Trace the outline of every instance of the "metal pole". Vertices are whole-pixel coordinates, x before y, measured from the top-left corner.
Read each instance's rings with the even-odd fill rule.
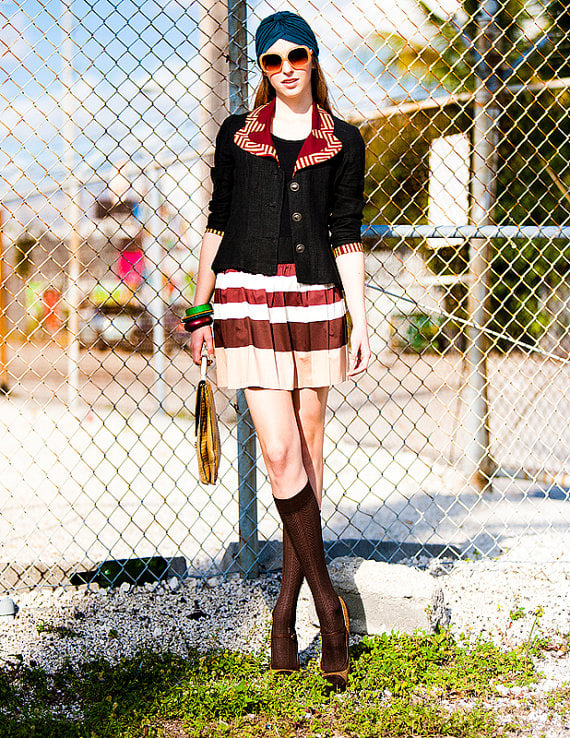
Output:
[[[239,499],[239,568],[241,576],[245,578],[254,578],[259,575],[257,513],[257,480],[256,467],[257,447],[255,431],[243,390],[238,390],[236,399],[237,405],[238,475]],[[247,92],[248,78],[247,55],[247,3],[243,0],[228,0],[228,37],[229,85],[230,112],[239,113],[247,110]]]
[[[524,239],[544,238],[549,239],[570,239],[570,227],[543,225],[536,226],[494,225],[464,225],[460,226],[442,225],[415,225],[393,224],[391,225],[363,225],[361,232],[363,236],[372,236],[378,238],[439,238],[446,239],[459,238],[472,239],[477,238],[486,240],[495,238]]]
[[[148,307],[152,320],[152,336],[153,342],[152,365],[155,375],[153,387],[153,394],[160,410],[165,410],[165,338],[164,315],[163,280],[161,266],[163,253],[160,238],[161,225],[160,220],[160,208],[163,203],[161,192],[161,177],[162,169],[157,165],[150,169],[149,173],[151,180],[151,190],[149,194],[150,216],[150,230],[151,243],[148,251],[149,265],[149,285],[151,289],[151,294]]]
[[[256,464],[257,448],[255,431],[243,390],[238,390],[236,399],[237,403],[238,480],[239,528],[239,567],[240,575],[244,578],[255,578],[259,576],[258,546],[257,483],[257,469]]]
[[[80,295],[78,286],[80,271],[80,240],[78,230],[80,210],[77,200],[79,187],[76,175],[75,136],[75,125],[73,119],[72,106],[73,102],[71,90],[73,82],[71,28],[72,30],[71,0],[62,0],[62,28],[63,32],[62,57],[62,80],[64,91],[62,106],[64,113],[63,138],[65,147],[63,159],[66,174],[63,190],[66,194],[66,204],[64,210],[70,230],[68,238],[68,260],[66,294],[66,300],[69,311],[67,326],[68,382],[68,403],[71,410],[76,409],[79,398],[79,315]]]
[[[248,78],[247,53],[247,4],[242,0],[228,0],[228,38],[229,48],[228,52],[229,72],[229,90],[230,112],[235,113],[247,112],[248,106],[247,96]]]
[[[488,280],[490,265],[489,240],[484,238],[471,238],[469,248],[469,275],[471,282],[468,298],[468,309],[470,325],[467,330],[468,343],[466,354],[467,379],[466,392],[467,411],[466,420],[467,442],[465,452],[465,472],[472,486],[480,492],[489,488],[489,478],[493,465],[490,455],[489,417],[487,391],[487,369],[484,331],[479,327],[485,325],[487,316]],[[497,46],[499,36],[496,20],[498,9],[497,0],[484,0],[478,17],[479,35],[477,46],[479,61],[476,67],[478,85],[474,100],[473,141],[473,157],[471,183],[472,204],[471,209],[471,224],[482,226],[490,223],[495,194],[498,108],[495,101],[495,95],[498,85],[497,77],[499,58]]]
[[[6,315],[6,302],[5,297],[7,273],[5,274],[3,269],[5,256],[4,243],[3,218],[3,211],[0,207],[0,395],[6,395],[9,391],[9,386],[7,364],[7,338]]]
[[[198,113],[201,155],[195,168],[198,186],[193,195],[200,216],[193,225],[198,233],[203,233],[206,223],[206,216],[210,195],[209,185],[210,179],[209,172],[212,161],[211,153],[217,132],[228,112],[228,64],[225,52],[228,40],[227,22],[229,17],[226,3],[218,0],[202,0],[200,8],[199,33],[200,53],[198,59],[198,79],[201,86],[201,103]]]

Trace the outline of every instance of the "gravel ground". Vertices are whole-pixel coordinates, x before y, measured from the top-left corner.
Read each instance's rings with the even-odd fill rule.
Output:
[[[5,662],[21,654],[25,662],[53,671],[67,658],[76,663],[101,655],[112,661],[131,655],[144,646],[173,651],[184,656],[191,647],[205,650],[214,646],[267,654],[271,609],[279,592],[279,576],[273,575],[255,581],[243,582],[238,577],[167,582],[133,588],[126,585],[115,591],[76,589],[37,590],[19,593],[16,599],[19,610],[15,619],[0,618],[0,659]],[[551,712],[546,701],[549,693],[570,681],[570,659],[566,635],[570,632],[569,563],[521,564],[506,555],[495,560],[448,562],[415,562],[438,578],[451,612],[454,633],[481,634],[508,648],[521,643],[536,635],[549,636],[552,647],[537,663],[544,677],[531,688],[502,689],[488,704],[507,720],[515,718],[529,727],[525,736],[559,738],[570,736],[570,716],[563,718]],[[318,652],[318,633],[307,610],[300,607],[297,626],[303,663]],[[42,624],[66,627],[65,635],[42,628]]]
[[[507,648],[522,644],[535,636],[547,637],[552,645],[536,663],[538,671],[543,675],[536,685],[526,688],[500,689],[497,697],[484,703],[506,719],[515,720],[527,727],[527,735],[537,738],[568,738],[570,734],[570,715],[556,715],[546,702],[550,693],[564,685],[570,685],[570,660],[568,635],[570,631],[570,563],[524,564],[500,558],[492,561],[457,562],[449,574],[444,574],[441,578],[447,604],[451,610],[452,628],[456,636],[462,632],[473,636],[480,634]]]
[[[68,657],[73,664],[100,655],[114,661],[148,647],[172,651],[184,656],[192,648],[205,649],[220,647],[259,652],[264,646],[270,614],[270,603],[275,599],[279,584],[275,577],[244,583],[236,577],[226,581],[189,579],[181,583],[175,579],[156,585],[145,585],[133,588],[126,584],[115,590],[89,591],[85,586],[74,590],[32,591],[20,594],[17,598],[19,612],[14,620],[0,624],[0,658],[6,659],[21,653],[26,663],[32,661],[49,671],[56,670]],[[64,637],[41,628],[42,623],[68,628],[72,633]]]

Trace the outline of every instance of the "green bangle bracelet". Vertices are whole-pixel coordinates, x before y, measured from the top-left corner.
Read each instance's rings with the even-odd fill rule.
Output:
[[[186,309],[185,314],[185,318],[189,318],[196,317],[200,315],[209,314],[213,312],[213,306],[209,303],[196,306]]]

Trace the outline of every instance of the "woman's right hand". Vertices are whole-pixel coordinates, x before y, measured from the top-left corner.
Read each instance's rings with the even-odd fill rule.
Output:
[[[214,360],[214,349],[212,327],[207,325],[192,332],[190,341],[191,355],[195,364],[200,365],[201,361],[202,346],[205,342],[206,346],[209,363]]]

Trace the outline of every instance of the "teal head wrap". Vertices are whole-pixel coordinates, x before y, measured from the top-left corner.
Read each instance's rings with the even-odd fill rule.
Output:
[[[258,61],[260,56],[268,50],[278,39],[282,39],[305,46],[311,49],[316,57],[318,57],[319,49],[316,37],[309,25],[302,17],[289,11],[279,11],[263,19],[257,29],[255,39],[256,57]]]

